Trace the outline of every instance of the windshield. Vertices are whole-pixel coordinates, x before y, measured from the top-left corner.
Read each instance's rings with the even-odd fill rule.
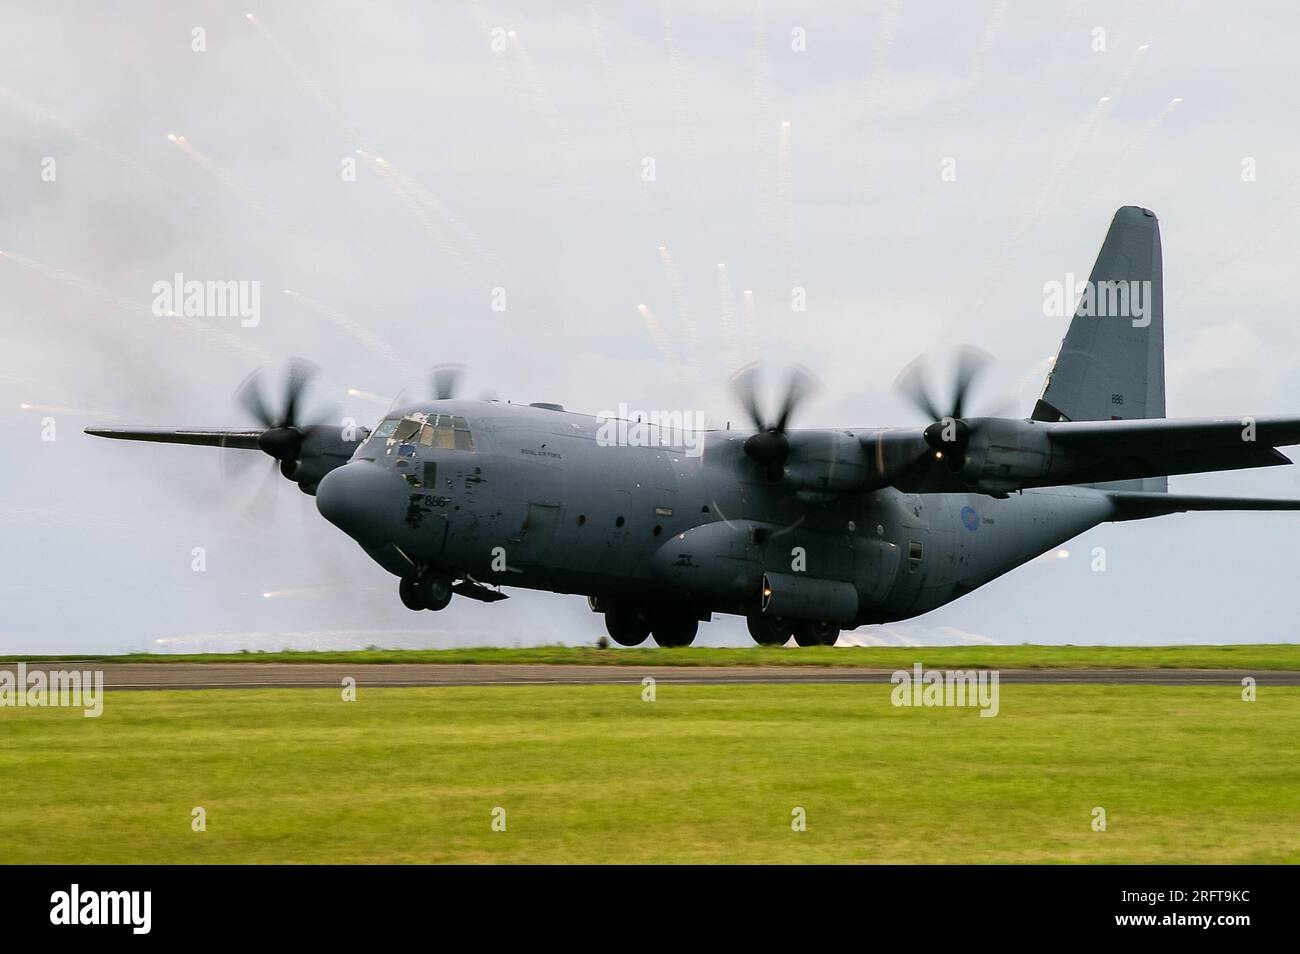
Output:
[[[404,444],[417,444],[429,448],[475,452],[475,447],[467,421],[459,415],[441,414],[430,414],[416,417],[393,418],[382,421],[370,436],[376,439]]]

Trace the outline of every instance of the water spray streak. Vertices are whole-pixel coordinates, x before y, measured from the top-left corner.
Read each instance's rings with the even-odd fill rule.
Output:
[[[255,215],[277,229],[292,236],[296,232],[263,205],[256,195],[232,173],[194,146],[185,136],[172,133],[167,136],[168,141],[172,143],[190,160],[225,189],[248,206]]]
[[[1101,183],[1088,201],[1090,205],[1099,202],[1111,184],[1111,173],[1115,170],[1127,168],[1131,159],[1139,154],[1155,131],[1183,101],[1180,96],[1172,100],[1153,117],[1146,122],[1114,155],[1112,161],[1102,168],[1099,178]]]
[[[648,334],[652,342],[664,361],[671,367],[675,367],[671,343],[660,322],[647,305],[641,304],[636,307],[644,322]]]
[[[294,58],[285,46],[252,14],[247,14],[246,19],[267,40],[275,54],[298,80],[332,116],[345,140],[351,144],[356,153],[371,162],[383,173],[390,186],[417,219],[426,233],[464,269],[467,265],[463,256],[431,221],[427,213],[431,211],[444,217],[450,224],[468,237],[476,251],[491,263],[496,263],[492,256],[484,254],[476,236],[454,215],[438,197],[408,177],[403,176],[375,155],[373,150],[365,145],[356,129],[348,122],[342,111],[323,91],[319,85]]]
[[[745,339],[748,344],[748,349],[741,359],[746,362],[753,360],[757,354],[762,353],[759,345],[757,328],[755,316],[754,297],[752,289],[745,289],[742,296],[745,335]]]
[[[791,137],[791,123],[787,120],[781,124],[778,140],[778,200],[780,219],[780,229],[782,262],[786,279],[790,276],[793,241],[793,183]]]
[[[557,139],[559,148],[565,167],[577,173],[578,183],[584,190],[589,187],[590,177],[584,158],[575,145],[573,138],[550,93],[517,31],[512,30],[507,33],[510,47],[518,63],[536,110],[543,118]]]
[[[628,103],[619,81],[619,75],[614,66],[609,50],[599,4],[596,0],[591,0],[587,5],[593,46],[600,65],[610,107],[619,137],[627,148],[630,156],[639,158],[642,154],[636,147],[630,119]]]
[[[698,374],[698,362],[699,340],[697,329],[689,305],[689,300],[684,283],[672,257],[666,246],[660,246],[658,251],[673,298],[675,315],[679,328],[679,332],[684,339],[688,362],[694,374]]]
[[[91,298],[121,310],[141,313],[154,317],[151,309],[141,302],[116,294],[105,288],[72,273],[7,251],[0,251],[0,262],[8,262],[77,291]],[[242,352],[260,363],[268,363],[271,359],[270,355],[261,349],[249,344],[236,335],[192,318],[170,311],[164,318],[169,322],[180,326],[212,343],[223,345]]]
[[[381,338],[360,325],[347,316],[308,296],[286,288],[283,293],[292,300],[302,304],[311,311],[328,319],[340,329],[361,343],[375,354],[388,361],[407,374],[414,374],[414,369],[397,350]]]
[[[724,374],[730,374],[739,364],[738,356],[739,344],[736,333],[734,300],[727,268],[724,263],[718,263],[719,300],[719,316],[723,344],[722,355],[724,365],[723,370]]]
[[[770,66],[767,44],[767,22],[763,0],[757,0],[754,15],[754,43],[751,55],[753,74],[753,91],[755,110],[757,185],[763,234],[769,236],[776,234],[778,228],[775,195],[777,190],[773,180],[774,173],[771,165],[773,131],[776,127],[771,98]]]
[[[292,55],[257,17],[250,13],[244,17],[267,41],[275,54],[296,78],[317,100],[331,115],[345,139],[355,148],[362,148],[360,137],[356,130],[347,120],[340,109],[323,91],[319,85],[300,65]]]
[[[108,145],[73,128],[49,110],[23,97],[16,92],[6,87],[0,86],[0,97],[7,99],[33,118],[53,126],[66,135],[112,158],[134,172],[143,176],[173,196],[183,198],[185,194],[161,177],[157,172]]]
[[[679,136],[688,155],[694,154],[696,146],[693,125],[689,119],[686,70],[683,63],[680,44],[673,21],[671,0],[662,0],[661,5],[665,45],[667,51],[674,106],[678,126]]]

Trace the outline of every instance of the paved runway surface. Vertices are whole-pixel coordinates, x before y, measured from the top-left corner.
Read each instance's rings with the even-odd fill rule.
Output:
[[[749,666],[720,667],[692,666],[614,666],[511,664],[276,664],[114,663],[65,661],[29,664],[26,670],[103,670],[105,689],[186,689],[276,687],[338,687],[345,677],[353,677],[361,687],[560,684],[636,684],[648,676],[666,684],[856,684],[888,684],[894,670],[841,667]],[[1271,671],[1163,669],[1000,669],[1000,683],[1041,684],[1239,685],[1249,675],[1261,686],[1300,686],[1300,671]],[[4,663],[0,669],[15,672],[17,664]]]

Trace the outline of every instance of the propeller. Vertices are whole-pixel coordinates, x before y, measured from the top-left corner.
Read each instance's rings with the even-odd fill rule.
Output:
[[[258,446],[265,453],[279,462],[286,477],[301,453],[304,437],[310,429],[321,424],[323,420],[304,421],[302,415],[303,396],[312,381],[319,373],[318,367],[302,359],[292,359],[285,376],[283,399],[274,410],[266,403],[261,382],[265,370],[259,369],[250,374],[236,392],[236,401],[265,429],[258,439]]]
[[[964,346],[958,353],[955,371],[953,392],[946,411],[941,410],[927,390],[922,370],[923,356],[913,360],[897,377],[896,386],[932,423],[923,430],[923,437],[933,452],[934,459],[943,462],[954,472],[958,471],[966,464],[966,452],[976,428],[964,419],[968,398],[973,386],[993,361],[989,354],[970,346]]]
[[[320,369],[310,362],[296,358],[290,361],[281,386],[264,382],[269,373],[263,367],[251,373],[235,392],[235,401],[263,430],[257,439],[258,448],[279,464],[267,470],[257,490],[247,498],[241,509],[254,523],[269,524],[274,520],[279,476],[294,480],[306,439],[329,419],[326,413],[307,419],[304,414],[305,395]],[[223,473],[228,480],[248,470],[254,462],[249,454],[221,454],[220,459]],[[277,402],[267,397],[278,390],[282,395]]]
[[[462,379],[468,369],[466,365],[453,363],[444,363],[433,366],[428,373],[427,386],[428,400],[433,401],[451,400],[463,396]],[[387,413],[408,402],[410,388],[403,387],[391,402]],[[488,390],[480,393],[476,399],[489,402],[499,400],[495,391]]]
[[[466,366],[459,364],[445,363],[434,366],[431,370],[429,377],[429,389],[433,400],[448,400],[457,396],[460,391],[460,382],[466,370]]]
[[[755,363],[747,366],[736,373],[729,382],[733,393],[748,416],[756,431],[743,445],[746,455],[764,468],[769,481],[779,480],[790,451],[790,444],[786,432],[789,421],[800,404],[820,386],[812,372],[798,364],[791,369],[784,397],[774,422],[765,419],[759,406],[756,379],[759,366]]]

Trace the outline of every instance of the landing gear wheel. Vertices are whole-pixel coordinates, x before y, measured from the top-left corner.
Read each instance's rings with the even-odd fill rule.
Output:
[[[605,612],[605,624],[607,632],[612,639],[620,645],[629,647],[639,645],[647,639],[650,633],[650,624],[646,610],[640,607],[628,606],[620,602],[614,602]]]
[[[747,616],[747,625],[751,636],[759,645],[768,646],[783,646],[792,636],[794,627],[792,622],[783,618],[756,614]]]
[[[421,579],[414,577],[405,577],[400,580],[399,587],[399,596],[404,606],[410,610],[417,611],[425,609],[424,593]]]
[[[822,646],[833,646],[837,640],[840,632],[839,628],[823,621],[799,621],[794,627],[794,637],[799,647]]]
[[[435,611],[443,610],[449,603],[453,595],[451,578],[440,574],[426,576],[422,582],[422,588],[424,600],[424,608]]]
[[[667,648],[684,647],[691,645],[698,631],[698,619],[688,615],[673,615],[656,618],[651,623],[655,641],[659,646]]]

